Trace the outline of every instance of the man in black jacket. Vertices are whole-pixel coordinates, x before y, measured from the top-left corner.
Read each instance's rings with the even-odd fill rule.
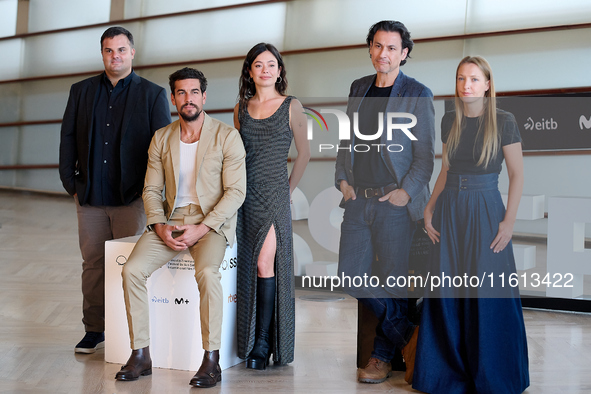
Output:
[[[148,146],[155,131],[171,122],[170,112],[165,89],[136,75],[131,68],[135,52],[132,33],[121,27],[111,27],[104,32],[101,38],[101,52],[105,71],[100,74],[72,85],[61,128],[59,168],[61,180],[65,190],[77,200],[77,210],[80,246],[83,259],[82,285],[83,299],[83,318],[86,334],[74,349],[78,353],[93,353],[104,341],[104,245],[105,241],[143,233],[146,218],[141,197],[146,170]]]

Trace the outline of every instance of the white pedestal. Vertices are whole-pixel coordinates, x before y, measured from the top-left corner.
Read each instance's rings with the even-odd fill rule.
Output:
[[[181,253],[161,268],[154,272],[147,282],[150,308],[150,326],[151,338],[150,351],[154,367],[196,371],[201,364],[203,354],[200,325],[199,294],[194,276],[194,263],[189,251]],[[139,236],[135,236],[106,242],[105,247],[105,362],[125,364],[131,352],[122,286],[121,271]],[[220,350],[220,365],[223,370],[241,362],[237,356],[236,313],[236,246],[227,248],[221,268],[224,299],[221,349]]]
[[[545,195],[522,195],[518,209],[516,219],[523,220],[535,220],[544,218]],[[536,247],[532,245],[519,244],[514,241],[513,243],[513,247],[516,269],[519,270],[526,270],[536,267]],[[506,194],[502,194],[503,203],[507,206],[508,195]]]
[[[536,264],[536,246],[532,245],[517,244],[513,243],[513,249],[515,260],[516,270],[525,270],[535,268]]]
[[[546,296],[550,297],[573,298],[582,296],[584,292],[583,280],[585,275],[591,275],[591,249],[585,249],[585,223],[591,223],[591,198],[575,197],[550,197],[548,204],[548,235],[547,258],[547,270],[550,280],[554,285],[557,281],[558,285],[547,287]],[[558,283],[559,278],[562,278]]]
[[[338,274],[338,263],[336,262],[320,261],[316,261],[305,266],[306,276],[310,277],[314,277],[337,276]]]
[[[309,213],[309,204],[307,199],[303,192],[298,188],[296,187],[293,191],[291,195],[290,205],[292,220],[297,220],[308,219]]]
[[[544,218],[545,195],[522,195],[518,209],[516,219],[523,220],[533,220],[540,219]],[[502,194],[502,199],[505,206],[507,205],[508,194]]]
[[[305,267],[309,264],[313,262],[313,258],[311,250],[309,246],[304,239],[295,233],[293,233],[293,245],[294,267],[294,275],[299,276],[305,275]]]

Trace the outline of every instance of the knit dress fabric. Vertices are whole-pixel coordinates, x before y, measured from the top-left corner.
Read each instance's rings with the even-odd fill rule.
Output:
[[[283,365],[292,362],[294,357],[295,315],[292,232],[290,202],[290,194],[287,164],[289,150],[293,136],[289,121],[290,103],[293,97],[288,96],[273,115],[264,119],[255,119],[250,116],[247,109],[239,111],[240,131],[246,151],[247,191],[245,201],[238,213],[237,231],[238,251],[237,308],[238,356],[244,359],[248,357],[255,343],[257,292],[257,262],[264,240],[273,224],[276,235],[276,250],[274,271],[276,283],[275,310],[270,332],[271,336],[271,350],[274,362]]]

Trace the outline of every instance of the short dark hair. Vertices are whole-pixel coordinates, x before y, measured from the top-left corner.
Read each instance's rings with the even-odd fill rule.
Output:
[[[414,44],[411,38],[410,33],[406,27],[402,22],[389,20],[385,20],[376,23],[370,27],[366,40],[368,47],[371,47],[375,34],[379,31],[393,32],[397,32],[400,34],[402,41],[402,46],[401,50],[404,50],[404,48],[408,48],[407,56],[405,60],[401,61],[400,66],[404,65],[406,63],[406,59],[411,59],[410,54],[413,48]]]
[[[173,96],[175,92],[175,82],[179,80],[194,79],[199,80],[200,84],[200,88],[202,93],[206,91],[207,85],[207,80],[202,72],[193,68],[185,67],[176,71],[169,76],[169,85]]]
[[[131,48],[135,47],[134,46],[134,41],[132,33],[130,32],[126,29],[120,26],[114,26],[109,28],[102,34],[101,39],[101,51],[103,48],[103,43],[105,39],[109,38],[113,38],[119,35],[124,35],[128,38]]]

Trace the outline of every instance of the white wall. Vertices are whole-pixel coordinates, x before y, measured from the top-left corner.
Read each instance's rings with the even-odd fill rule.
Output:
[[[192,64],[194,60],[244,55],[251,46],[260,41],[270,41],[283,51],[318,47],[363,44],[370,24],[382,19],[399,19],[405,23],[415,39],[508,29],[516,29],[591,22],[591,3],[585,0],[547,1],[504,0],[491,2],[456,0],[442,2],[438,0],[403,1],[375,0],[361,2],[353,0],[297,0],[288,2],[193,14],[126,24],[136,38],[136,65],[177,62],[202,69],[209,80],[207,109],[233,108],[236,100],[241,61]],[[454,74],[459,59],[468,54],[484,55],[493,67],[498,91],[504,91],[591,86],[591,74],[588,70],[591,59],[591,28],[551,32],[497,36],[485,38],[418,43],[403,71],[429,86],[436,95],[453,94]],[[0,51],[8,61],[0,62],[0,80],[102,70],[99,39],[105,27],[94,28],[0,41]],[[325,98],[345,101],[352,80],[374,72],[365,49],[353,49],[285,56],[291,92],[309,104]],[[0,123],[57,119],[62,117],[70,86],[81,77],[6,84],[0,84]],[[525,158],[526,183],[524,193],[529,194],[591,196],[591,182],[583,181],[584,172],[572,170],[590,167],[591,156],[538,156]],[[58,162],[59,125],[50,124],[37,126],[0,127],[0,165],[23,164],[49,164]],[[78,0],[30,0],[29,31],[56,29],[108,21],[111,1],[82,2]],[[195,1],[125,0],[125,17],[130,18],[245,3],[237,0]],[[63,191],[56,170],[32,170],[28,171],[0,171],[0,185],[57,191]],[[312,162],[300,186],[310,201],[321,189],[332,186],[334,166],[332,162]],[[13,34],[16,17],[16,0],[0,0],[0,36]],[[141,75],[167,88],[167,75],[181,66],[139,70]],[[333,141],[336,137],[317,134],[319,141]],[[215,115],[224,121],[231,122],[231,114]],[[313,157],[330,157],[330,153],[313,152]],[[438,116],[442,116],[442,107],[438,104]]]

